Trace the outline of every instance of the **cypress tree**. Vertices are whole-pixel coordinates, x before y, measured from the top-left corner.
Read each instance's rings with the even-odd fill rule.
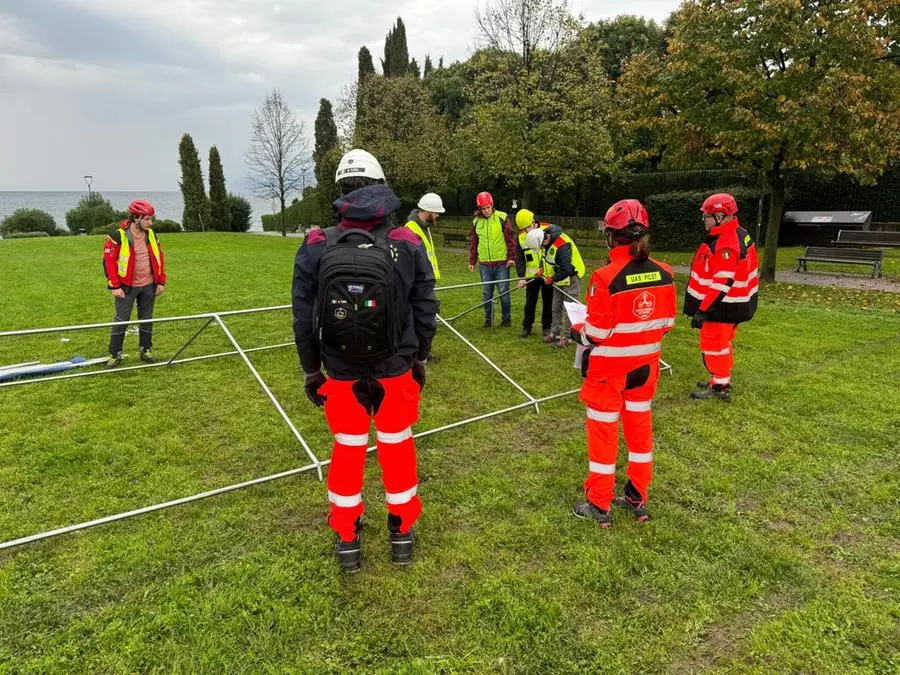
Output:
[[[196,147],[190,134],[184,133],[179,145],[179,163],[181,167],[182,177],[179,184],[183,197],[184,205],[182,226],[185,230],[192,231],[208,230],[211,220],[208,201],[206,196],[201,165]]]
[[[211,219],[209,229],[224,231],[231,231],[231,214],[223,169],[220,156],[216,146],[211,146],[209,153],[209,195]]]

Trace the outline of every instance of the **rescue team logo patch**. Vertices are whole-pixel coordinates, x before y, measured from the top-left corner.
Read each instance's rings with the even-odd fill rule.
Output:
[[[365,289],[364,285],[360,284],[347,284],[347,290],[349,294],[356,295],[361,295],[364,293]]]
[[[333,313],[334,317],[338,320],[342,320],[346,319],[348,314],[346,309],[342,307],[337,307]]]
[[[661,281],[662,277],[659,271],[645,273],[628,275],[626,277],[626,285],[633,285],[657,281]]]
[[[650,293],[644,290],[635,300],[633,306],[633,313],[642,320],[648,319],[653,313],[655,309],[655,297]]]

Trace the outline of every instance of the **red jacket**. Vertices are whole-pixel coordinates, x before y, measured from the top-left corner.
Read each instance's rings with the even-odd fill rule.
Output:
[[[662,336],[674,327],[677,310],[676,294],[672,269],[667,265],[651,258],[640,263],[631,258],[628,246],[618,246],[610,250],[610,263],[592,273],[587,291],[587,315],[581,336],[582,343],[591,345],[589,376],[623,375],[660,359]]]
[[[108,281],[108,289],[115,289],[121,286],[131,286],[134,274],[135,261],[134,256],[133,235],[130,234],[128,221],[123,221],[119,229],[112,232],[107,238],[105,242],[103,261],[104,270]],[[164,258],[163,252],[153,230],[149,229],[146,233],[147,239],[147,249],[150,257],[151,267],[155,283],[159,285],[164,285],[166,281]]]
[[[739,226],[737,219],[710,229],[708,238],[699,248],[692,262],[690,277],[686,291],[683,312],[690,316],[699,311],[705,312],[709,321],[735,324],[751,320],[758,304],[758,260],[755,246],[749,234]]]

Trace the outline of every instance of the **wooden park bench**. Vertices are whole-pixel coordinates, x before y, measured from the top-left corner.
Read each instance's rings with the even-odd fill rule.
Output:
[[[871,277],[880,276],[884,254],[883,250],[848,249],[808,246],[803,256],[797,258],[798,262],[797,271],[807,271],[807,261],[841,264],[852,264],[867,265],[873,268]]]
[[[836,246],[859,246],[882,247],[900,247],[900,232],[879,231],[843,230],[843,229],[838,232],[837,238],[830,243]]]

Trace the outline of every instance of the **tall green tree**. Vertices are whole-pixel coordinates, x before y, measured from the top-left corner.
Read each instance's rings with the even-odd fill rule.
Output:
[[[319,200],[322,213],[329,213],[331,204],[339,195],[339,191],[335,183],[334,178],[341,152],[338,139],[338,135],[331,102],[324,98],[320,100],[320,107],[315,122],[315,140],[313,156],[316,181],[318,188],[314,196]]]
[[[381,62],[382,66],[382,71],[385,77],[402,77],[410,73],[410,62],[405,27],[402,18],[398,17],[397,22],[388,33],[385,38],[384,57]]]
[[[181,169],[181,180],[179,184],[183,197],[184,206],[182,226],[187,231],[200,231],[209,229],[211,222],[210,205],[206,195],[202,170],[198,153],[193,140],[190,134],[186,133],[182,137],[179,146],[179,162]]]
[[[412,76],[417,79],[420,79],[422,75],[421,70],[416,59],[414,58],[410,60],[408,74]]]
[[[368,81],[360,93],[364,103],[357,113],[355,145],[366,148],[378,158],[395,190],[403,199],[417,199],[424,191],[437,190],[447,186],[449,179],[447,162],[450,146],[450,139],[446,124],[430,103],[428,92],[420,81],[409,77],[397,78],[376,77]]]
[[[606,75],[600,57],[585,40],[578,38],[578,25],[569,13],[565,0],[491,0],[475,14],[482,41],[486,46],[469,60],[467,67],[470,82],[469,97],[473,102],[465,127],[460,132],[470,146],[477,149],[488,172],[520,187],[523,207],[534,208],[538,181],[557,188],[573,186],[585,177],[608,174],[614,164],[611,140],[607,122],[610,104]]]
[[[427,78],[434,69],[430,56],[430,55],[426,54],[426,55],[423,67],[423,77]]]
[[[622,15],[610,20],[602,20],[588,26],[584,30],[585,38],[599,51],[605,71],[610,79],[617,80],[621,75],[623,62],[633,54],[646,52],[660,55],[665,48],[664,29],[652,20],[630,15]]]
[[[889,57],[888,13],[894,3],[890,0],[845,0],[838,2],[803,0],[690,0],[676,14],[667,54],[660,59],[641,53],[628,61],[621,82],[620,109],[627,112],[626,128],[653,133],[669,165],[691,165],[714,160],[752,176],[763,176],[771,194],[762,279],[773,280],[787,176],[795,172],[814,172],[825,178],[841,173],[862,182],[875,182],[889,159],[900,154],[900,70]]]
[[[231,212],[223,169],[219,152],[216,146],[211,146],[209,153],[209,189],[211,220],[209,229],[224,231],[231,231]]]
[[[368,77],[375,74],[372,55],[370,51],[366,46],[362,46],[359,50],[358,55],[358,74],[357,81],[363,81]]]

